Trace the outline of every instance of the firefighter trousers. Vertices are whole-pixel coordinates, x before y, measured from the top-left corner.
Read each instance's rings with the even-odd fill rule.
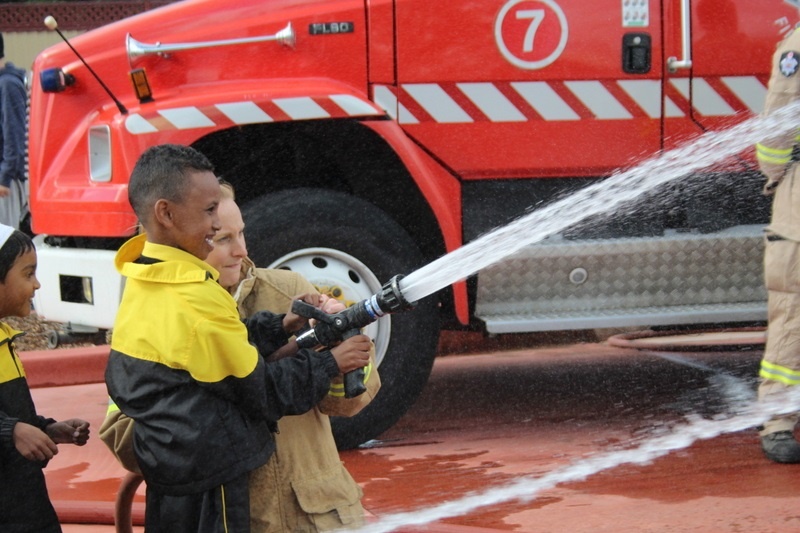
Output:
[[[796,385],[800,385],[800,243],[794,241],[779,239],[766,239],[764,261],[765,281],[768,292],[768,318],[767,339],[760,371],[761,382],[758,390],[759,400],[763,403],[777,401]],[[779,431],[792,431],[797,423],[800,413],[777,414],[766,422],[760,432],[761,436]]]

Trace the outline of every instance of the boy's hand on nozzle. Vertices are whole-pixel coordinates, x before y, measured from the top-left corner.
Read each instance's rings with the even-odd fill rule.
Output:
[[[360,334],[344,340],[338,345],[330,350],[333,355],[342,374],[367,366],[369,363],[369,351],[371,347],[371,342],[368,336]]]
[[[85,445],[89,438],[89,422],[79,419],[71,419],[53,423],[46,427],[47,433],[55,443],[64,444],[74,444],[80,446]]]
[[[292,307],[291,304],[283,320],[283,325],[284,331],[291,334],[297,332],[308,324],[308,319],[297,314],[292,311]],[[307,293],[295,297],[293,300],[301,300],[315,307],[319,307],[320,303],[320,295],[317,293]]]
[[[54,441],[44,432],[37,427],[23,422],[17,422],[14,426],[12,437],[14,446],[22,456],[31,461],[36,461],[43,462],[51,459],[54,455],[58,453],[58,448]]]

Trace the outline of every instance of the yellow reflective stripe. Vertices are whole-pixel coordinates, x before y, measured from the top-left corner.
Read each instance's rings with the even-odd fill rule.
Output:
[[[787,385],[796,385],[800,384],[800,371],[795,370],[762,360],[759,374],[762,378],[780,382]]]
[[[368,381],[371,374],[373,370],[373,366],[371,362],[368,365],[364,367],[364,377],[363,382],[365,383]]]
[[[791,156],[783,158],[769,157],[762,154],[758,152],[757,157],[760,162],[769,163],[780,166],[788,164],[791,160]]]
[[[345,398],[344,383],[332,383],[328,393],[329,396],[340,398]],[[368,380],[373,370],[373,366],[371,362],[366,366],[364,368],[364,376],[363,381],[365,384]]]
[[[757,156],[758,160],[778,165],[784,165],[790,163],[792,152],[792,148],[784,149],[779,149],[771,148],[760,143],[756,145]]]
[[[109,402],[106,415],[107,416],[112,413],[120,410],[119,408],[111,398],[109,398]]]
[[[761,143],[757,143],[756,147],[758,151],[762,152],[769,155],[778,156],[790,155],[792,151],[792,147],[786,148],[773,148],[768,146]]]

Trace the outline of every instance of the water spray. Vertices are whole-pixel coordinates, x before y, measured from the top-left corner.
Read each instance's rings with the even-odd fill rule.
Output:
[[[316,324],[311,328],[297,337],[297,343],[300,348],[312,348],[319,345],[328,346],[358,334],[362,328],[374,322],[387,314],[413,309],[414,304],[407,301],[400,289],[400,281],[404,275],[396,275],[385,284],[378,293],[335,314],[329,314],[301,300],[293,300],[292,311],[297,315],[317,320]],[[344,374],[345,397],[350,398],[355,397],[367,391],[363,381],[365,371],[361,368]]]
[[[746,381],[722,370],[692,359],[678,353],[654,350],[640,350],[640,353],[656,357],[684,366],[696,369],[705,372],[709,375],[709,383],[720,392],[727,407],[732,413],[738,413],[748,405],[755,400],[749,385]]]
[[[650,160],[634,168],[617,173],[606,180],[585,188],[562,200],[532,212],[509,224],[493,231],[411,273],[399,283],[398,292],[408,301],[416,301],[496,262],[530,244],[543,240],[592,215],[610,211],[658,186],[715,164],[727,157],[735,156],[769,136],[796,129],[800,110],[800,102],[795,102],[766,117],[753,117],[728,130],[704,134],[694,142]],[[524,476],[505,486],[470,495],[432,507],[387,515],[356,533],[386,533],[402,527],[423,525],[439,520],[460,515],[475,509],[512,500],[531,501],[541,491],[565,482],[581,480],[595,473],[624,464],[643,464],[700,440],[757,426],[774,416],[800,410],[800,386],[794,393],[767,403],[733,401],[736,411],[734,416],[711,420],[695,417],[669,434],[645,441],[636,448],[597,455],[556,470],[540,477]]]
[[[408,274],[399,284],[408,301],[418,301],[424,297],[467,277],[530,245],[544,240],[592,216],[613,211],[661,185],[678,180],[750,149],[765,138],[796,129],[800,112],[800,101],[796,101],[765,117],[752,117],[727,130],[709,132],[671,151],[659,154],[635,167],[615,173],[606,179],[589,185],[562,199],[528,213],[514,221],[490,232]]]
[[[800,388],[772,401],[762,403],[752,402],[734,416],[708,420],[696,416],[688,418],[686,423],[673,428],[672,432],[643,441],[637,447],[597,454],[556,469],[538,477],[531,475],[521,477],[503,486],[490,489],[480,493],[471,493],[460,499],[452,500],[435,506],[382,516],[378,521],[353,531],[353,533],[388,533],[403,527],[420,526],[444,519],[461,515],[468,511],[514,500],[528,502],[535,500],[540,492],[564,483],[582,481],[592,475],[624,464],[643,465],[677,450],[684,449],[697,441],[711,439],[722,434],[745,430],[756,426],[777,415],[800,411]]]

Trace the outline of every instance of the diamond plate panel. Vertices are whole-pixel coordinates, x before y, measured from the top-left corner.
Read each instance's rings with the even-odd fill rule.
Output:
[[[603,315],[610,313],[620,316],[635,315],[637,310],[703,307],[708,308],[730,305],[753,304],[760,309],[767,298],[763,282],[763,243],[762,226],[741,226],[714,234],[672,233],[658,239],[648,238],[578,241],[558,239],[531,246],[479,273],[476,309],[477,316],[485,320],[510,316],[535,318]]]

